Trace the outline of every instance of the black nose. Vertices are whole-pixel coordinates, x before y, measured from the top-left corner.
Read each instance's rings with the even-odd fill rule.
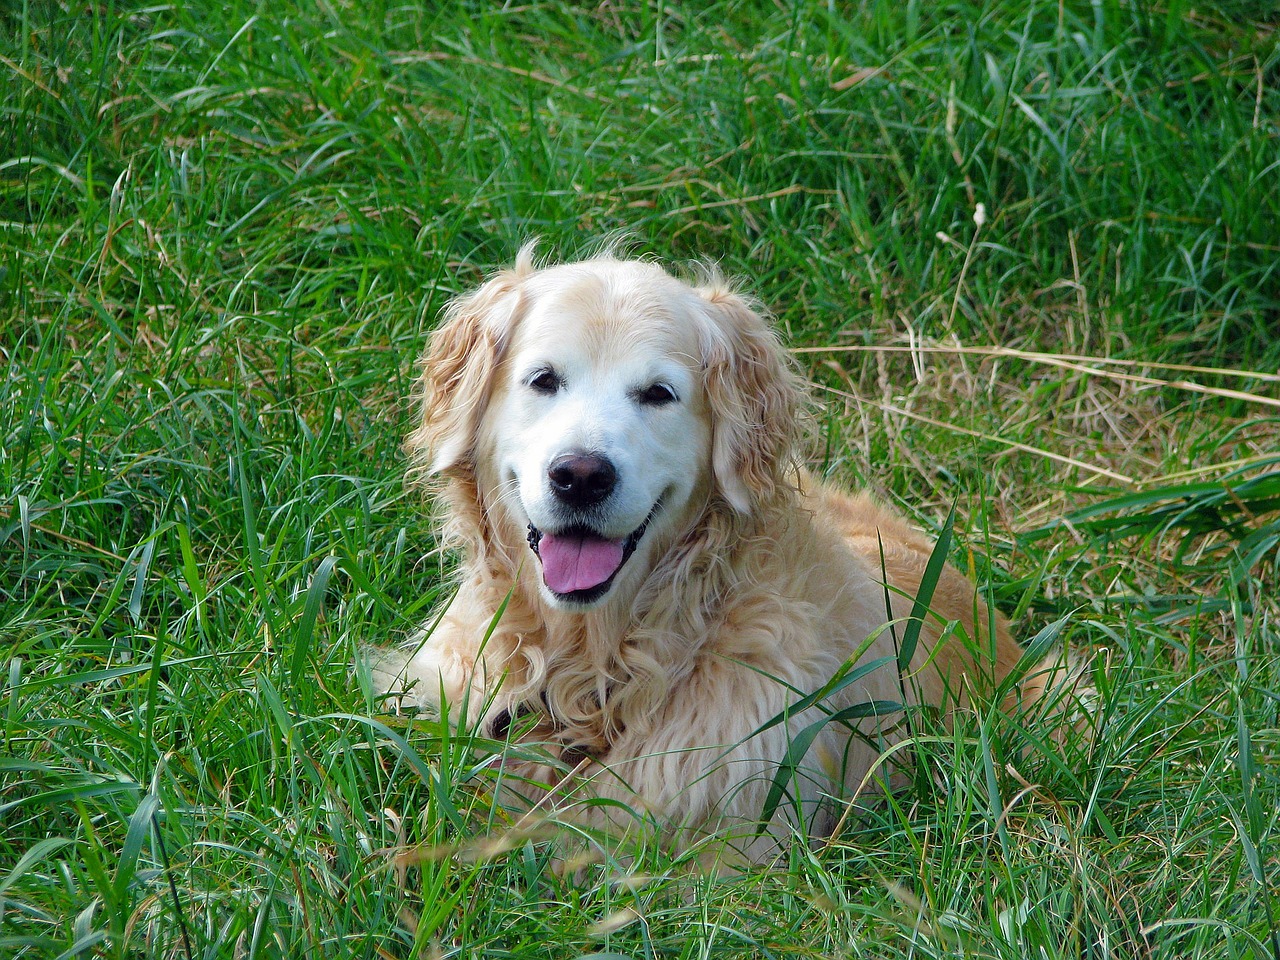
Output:
[[[602,455],[589,453],[575,453],[558,456],[547,469],[551,490],[559,500],[570,506],[585,507],[598,503],[610,495],[617,483],[617,472],[611,461]]]

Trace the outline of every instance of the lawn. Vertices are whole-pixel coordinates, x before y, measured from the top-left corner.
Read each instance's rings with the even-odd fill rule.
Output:
[[[1263,3],[1128,0],[646,3],[136,3],[11,0],[0,9],[0,949],[4,957],[450,957],[1280,958],[1280,590],[1280,18]],[[877,492],[936,533],[954,505],[953,556],[1014,619],[1019,636],[1062,644],[1087,663],[1098,692],[1094,733],[1051,746],[1047,725],[979,710],[948,729],[921,723],[914,786],[854,816],[830,845],[795,844],[784,863],[719,877],[654,844],[522,828],[492,800],[484,743],[425,718],[387,715],[352,664],[360,646],[402,640],[448,593],[448,568],[421,492],[403,481],[416,358],[442,306],[539,235],[547,257],[571,257],[618,233],[676,270],[711,259],[772,308],[820,402],[811,466]]]

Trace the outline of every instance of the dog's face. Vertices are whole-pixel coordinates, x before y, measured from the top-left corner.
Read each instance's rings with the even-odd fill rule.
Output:
[[[705,489],[710,467],[711,426],[702,385],[697,301],[691,292],[658,272],[634,267],[615,276],[571,266],[543,272],[526,283],[528,307],[516,328],[482,432],[491,447],[484,454],[497,470],[501,502],[512,521],[526,528],[530,547],[540,562],[544,595],[553,605],[582,607],[603,601],[618,580],[632,581],[649,566],[651,547],[662,532],[684,516],[696,490]]]
[[[578,611],[632,596],[659,559],[655,553],[717,496],[743,514],[774,484],[791,442],[795,387],[777,344],[761,318],[731,293],[693,288],[651,264],[605,258],[539,270],[525,262],[451,307],[425,361],[424,421],[408,446],[429,455],[432,472],[466,472],[474,477],[486,519],[503,527],[507,543],[518,533],[528,538],[528,561],[538,565],[541,596],[553,607]]]

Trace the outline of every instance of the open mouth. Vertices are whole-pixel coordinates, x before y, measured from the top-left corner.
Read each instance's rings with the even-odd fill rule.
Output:
[[[560,599],[580,603],[589,603],[603,596],[636,548],[658,508],[657,503],[641,525],[624,538],[609,540],[585,525],[572,525],[554,533],[542,531],[531,523],[528,527],[528,544],[541,561],[544,584]]]

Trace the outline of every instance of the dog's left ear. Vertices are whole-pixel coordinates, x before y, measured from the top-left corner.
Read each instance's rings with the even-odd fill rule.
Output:
[[[785,481],[784,473],[791,462],[797,438],[799,411],[803,394],[802,385],[777,337],[758,309],[740,296],[718,283],[700,289],[711,323],[704,349],[705,385],[713,417],[712,466],[714,479],[727,502],[740,513],[749,514],[756,504],[769,500]]]

